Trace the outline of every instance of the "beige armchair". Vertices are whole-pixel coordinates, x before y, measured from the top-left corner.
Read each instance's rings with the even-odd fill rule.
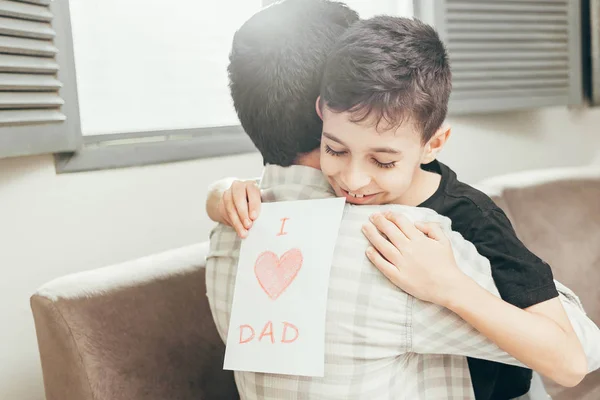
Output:
[[[204,243],[114,266],[63,277],[41,287],[31,300],[37,333],[47,400],[199,400],[236,399],[238,396],[231,371],[222,371],[224,346],[214,326],[205,293],[204,262],[208,246]]]

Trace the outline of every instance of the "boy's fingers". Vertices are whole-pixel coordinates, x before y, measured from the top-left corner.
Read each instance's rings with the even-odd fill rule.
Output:
[[[430,238],[438,241],[442,241],[447,239],[442,229],[439,224],[431,222],[424,223],[422,222],[418,222],[414,224],[418,229]]]
[[[226,209],[224,195],[223,195],[218,205],[218,211],[221,216],[222,216],[223,220],[224,223],[230,226],[231,226],[231,222],[229,218],[228,213]]]
[[[402,231],[392,222],[380,214],[372,214],[371,219],[372,223],[376,226],[378,230],[384,234],[394,246],[402,252],[402,248],[407,245],[410,241]]]
[[[439,241],[448,241],[448,237],[444,232],[440,224],[432,224],[434,225],[432,231],[433,235],[434,233],[434,238]]]
[[[243,226],[238,216],[237,210],[234,204],[233,197],[231,189],[229,189],[224,192],[223,197],[223,201],[226,212],[232,227],[236,230],[237,234],[242,238],[246,238],[247,232]]]
[[[251,225],[248,208],[249,208],[247,195],[246,190],[246,184],[240,181],[236,181],[232,184],[231,189],[236,210],[237,210],[238,218],[241,222],[245,229],[249,229]]]
[[[400,279],[399,280],[400,275],[399,271],[397,267],[386,260],[379,254],[375,248],[369,247],[366,252],[368,258],[378,270],[384,274],[384,276],[397,286],[398,286]]]
[[[385,215],[387,219],[391,221],[405,234],[408,239],[413,240],[418,238],[424,234],[418,230],[413,222],[412,222],[406,217],[404,215],[390,212],[386,212]]]
[[[400,257],[400,253],[398,249],[389,241],[382,236],[373,223],[368,223],[363,225],[362,232],[371,243],[374,248],[384,257],[393,264],[397,265],[399,261]]]
[[[247,188],[247,193],[249,204],[249,216],[252,221],[257,219],[260,212],[261,204],[261,194],[259,189],[256,184],[252,183]]]

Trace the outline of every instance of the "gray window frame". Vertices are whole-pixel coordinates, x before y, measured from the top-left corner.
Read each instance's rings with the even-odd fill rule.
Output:
[[[240,126],[217,127],[124,133],[109,135],[83,136],[83,144],[80,150],[74,153],[60,153],[55,155],[56,169],[58,173],[67,173],[131,167],[207,158],[255,152],[256,148]]]
[[[590,69],[590,89],[591,93],[590,100],[591,105],[596,106],[600,106],[600,0],[590,0],[589,5],[590,40]]]

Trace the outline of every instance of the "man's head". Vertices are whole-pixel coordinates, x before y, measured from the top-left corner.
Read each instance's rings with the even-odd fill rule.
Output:
[[[314,110],[314,103],[319,94],[320,84],[327,57],[335,43],[351,24],[358,20],[358,14],[342,4],[325,0],[284,0],[262,10],[247,21],[235,35],[230,56],[229,74],[231,94],[241,124],[262,155],[265,163],[286,166],[293,164],[299,155],[319,148],[322,129],[322,122]]]
[[[444,126],[451,89],[451,74],[446,50],[434,29],[418,20],[393,17],[376,17],[353,25],[337,43],[328,60],[321,87],[321,95],[316,107],[324,122],[321,155],[321,167],[338,195],[358,195],[354,203],[407,203],[407,196],[413,198],[418,190],[416,176],[421,173],[420,165],[433,161],[449,135],[449,129]]]

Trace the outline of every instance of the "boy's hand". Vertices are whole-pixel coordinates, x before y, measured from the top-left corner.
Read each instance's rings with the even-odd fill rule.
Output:
[[[452,291],[457,290],[467,277],[457,266],[450,242],[438,224],[432,223],[420,223],[414,224],[404,216],[388,212],[384,214],[372,214],[371,221],[363,226],[363,232],[373,246],[367,249],[367,256],[376,267],[394,284],[408,293],[422,300],[445,306],[452,297]]]
[[[229,189],[225,190],[218,207],[218,211],[225,223],[233,227],[241,238],[245,238],[254,221],[259,215],[261,203],[261,196],[259,188],[254,180],[243,181],[235,180]]]

